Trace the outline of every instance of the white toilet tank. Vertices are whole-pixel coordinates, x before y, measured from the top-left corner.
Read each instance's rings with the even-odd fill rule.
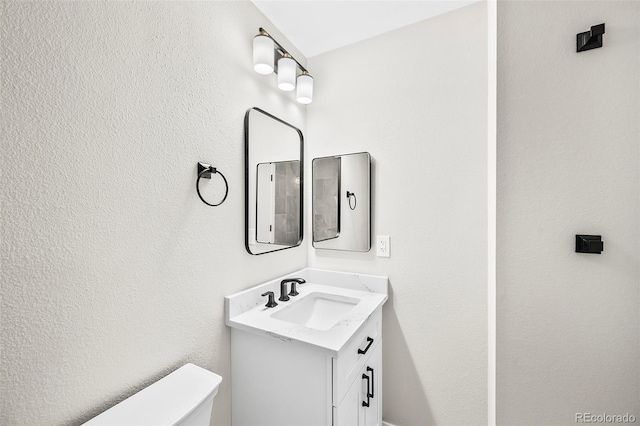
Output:
[[[222,380],[220,376],[193,364],[186,364],[173,372],[85,423],[90,426],[107,425],[113,426],[118,425],[136,426],[149,425],[175,425],[179,426],[196,425],[209,426],[213,401]]]

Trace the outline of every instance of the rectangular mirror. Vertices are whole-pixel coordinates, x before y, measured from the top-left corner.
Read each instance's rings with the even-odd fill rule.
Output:
[[[300,245],[303,235],[302,219],[303,215],[303,136],[299,129],[258,108],[250,108],[245,116],[245,247],[249,253],[257,255],[293,247]]]
[[[371,246],[371,187],[370,183],[371,173],[371,158],[369,153],[365,152],[328,157],[317,158],[312,161],[312,206],[313,246],[318,249],[327,249],[351,251],[369,251]]]

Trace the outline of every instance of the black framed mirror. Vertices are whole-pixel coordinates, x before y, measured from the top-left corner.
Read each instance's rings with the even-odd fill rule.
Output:
[[[312,163],[312,243],[315,249],[325,249],[367,252],[371,247],[371,155],[367,152],[315,158]]]
[[[301,244],[303,236],[303,136],[299,129],[284,121],[258,108],[254,107],[246,111],[244,124],[245,128],[245,247],[250,254],[257,255],[294,247]]]

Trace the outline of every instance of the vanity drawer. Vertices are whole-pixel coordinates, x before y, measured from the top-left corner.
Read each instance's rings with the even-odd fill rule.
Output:
[[[358,374],[381,339],[381,331],[382,309],[378,308],[370,317],[364,326],[347,344],[340,352],[338,357],[332,359],[333,405],[337,407],[344,397],[351,385],[357,378]]]

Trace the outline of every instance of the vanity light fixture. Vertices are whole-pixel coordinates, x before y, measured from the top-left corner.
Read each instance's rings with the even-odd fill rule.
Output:
[[[298,102],[304,104],[308,104],[312,102],[313,92],[313,76],[309,75],[307,71],[303,71],[297,78],[297,91],[296,96]]]
[[[292,91],[296,86],[296,62],[292,59],[291,55],[285,52],[284,56],[278,60],[278,86],[281,90],[286,91]]]
[[[284,91],[292,91],[297,88],[296,93],[296,98],[299,103],[308,104],[312,102],[313,98],[313,78],[306,69],[273,38],[263,28],[259,28],[259,34],[254,37],[253,44],[253,54],[254,70],[259,73],[265,75],[275,72],[277,75],[278,87]]]
[[[253,38],[253,56],[254,70],[260,74],[266,75],[272,73],[274,70],[274,41],[266,35],[260,34]]]

